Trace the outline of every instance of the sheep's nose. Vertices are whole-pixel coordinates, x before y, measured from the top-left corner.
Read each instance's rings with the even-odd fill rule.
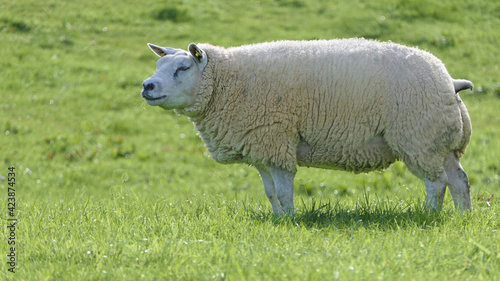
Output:
[[[154,90],[155,86],[154,83],[150,82],[144,82],[143,85],[144,90],[146,91],[150,91]]]

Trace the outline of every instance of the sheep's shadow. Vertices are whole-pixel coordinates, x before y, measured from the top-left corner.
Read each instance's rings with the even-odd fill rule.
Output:
[[[259,210],[247,210],[251,218],[264,223],[273,222],[274,224],[291,223],[315,229],[328,228],[335,228],[341,230],[346,230],[347,233],[360,227],[369,228],[375,227],[382,230],[406,228],[420,228],[433,227],[441,224],[452,214],[453,210],[444,210],[440,212],[425,209],[425,203],[421,202],[406,203],[404,205],[389,203],[381,201],[376,204],[358,203],[354,206],[345,206],[338,201],[335,203],[328,202],[324,203],[318,203],[314,202],[308,206],[304,203],[298,208],[294,217],[275,217],[272,212]]]

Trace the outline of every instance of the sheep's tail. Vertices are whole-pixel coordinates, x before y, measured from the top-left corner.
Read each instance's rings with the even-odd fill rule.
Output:
[[[458,105],[460,110],[461,116],[462,121],[463,131],[462,139],[457,150],[455,152],[457,159],[460,159],[461,155],[463,155],[470,141],[472,131],[472,127],[470,118],[467,110],[464,104],[461,99],[457,96]],[[473,85],[471,81],[460,79],[456,79],[458,80],[453,79],[452,81],[456,93],[466,89],[472,89]]]
[[[463,90],[468,89],[472,89],[473,87],[473,83],[467,80],[460,79],[454,80],[456,79],[453,79],[453,83],[455,91],[455,93],[457,93]]]

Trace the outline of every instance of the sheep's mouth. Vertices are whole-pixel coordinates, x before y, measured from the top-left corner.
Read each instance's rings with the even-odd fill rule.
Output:
[[[164,96],[156,97],[156,98],[148,96],[144,96],[144,100],[145,99],[149,101],[153,101],[163,99],[167,97],[167,95],[162,95]]]
[[[156,106],[161,104],[165,102],[168,98],[168,95],[164,95],[157,97],[153,97],[151,96],[147,93],[142,93],[142,96],[146,102],[148,104],[152,106]]]
[[[147,101],[154,101],[163,99],[167,97],[167,95],[163,95],[158,97],[153,97],[148,94],[143,92],[142,95],[143,98]]]

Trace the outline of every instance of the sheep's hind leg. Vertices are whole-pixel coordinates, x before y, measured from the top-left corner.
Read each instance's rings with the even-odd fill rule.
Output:
[[[425,184],[427,196],[426,199],[426,206],[427,210],[441,211],[443,205],[447,181],[447,176],[442,164],[443,163],[441,159],[432,159],[433,154],[428,154],[420,157],[424,161],[418,161],[417,157],[406,155],[403,159],[408,169],[416,176],[423,180]],[[429,164],[428,162],[432,163],[433,165],[422,166],[422,163]],[[425,159],[435,160],[426,162]]]
[[[432,181],[426,178],[424,180],[425,185],[427,194],[426,205],[428,210],[434,210],[439,211],[442,209],[444,197],[446,189],[446,175],[447,174],[443,173],[440,178],[436,179],[437,180]]]
[[[468,177],[455,155],[455,153],[451,152],[446,157],[444,163],[444,167],[447,175],[450,192],[452,196],[454,203],[456,209],[463,210],[471,209],[470,188]]]

